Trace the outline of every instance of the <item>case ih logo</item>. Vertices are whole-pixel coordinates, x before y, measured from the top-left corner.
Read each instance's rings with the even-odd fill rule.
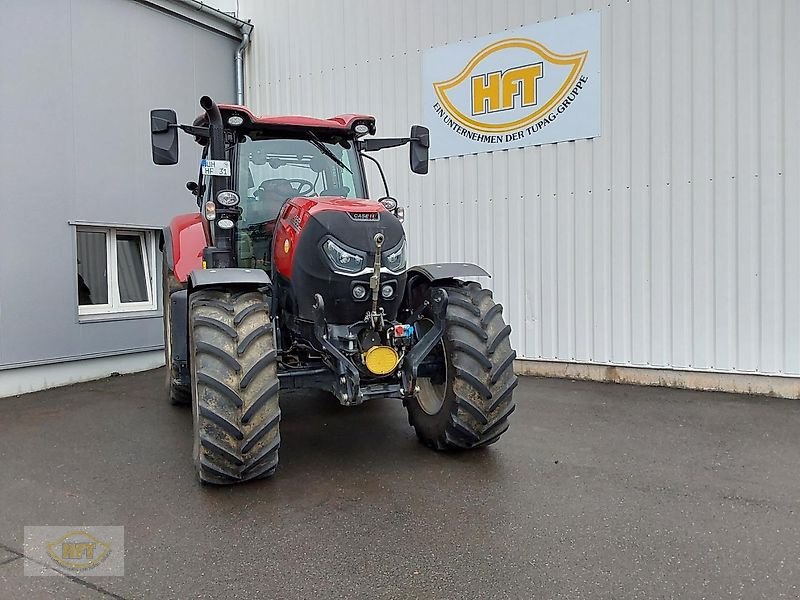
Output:
[[[380,220],[379,213],[375,212],[351,212],[349,214],[352,219],[356,221],[376,221]]]
[[[458,74],[450,79],[433,83],[437,101],[433,109],[441,120],[459,134],[475,141],[491,143],[511,142],[537,132],[557,119],[577,97],[588,79],[582,72],[589,50],[567,55],[557,54],[535,40],[526,38],[509,38],[495,42],[479,51]]]

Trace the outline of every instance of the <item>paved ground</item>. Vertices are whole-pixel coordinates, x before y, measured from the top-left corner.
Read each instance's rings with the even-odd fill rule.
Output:
[[[5,598],[434,598],[800,598],[800,402],[542,379],[525,379],[517,390],[518,408],[510,430],[501,443],[485,451],[456,455],[438,455],[417,444],[399,402],[375,401],[358,409],[345,409],[316,394],[283,398],[281,467],[273,480],[224,489],[200,487],[194,480],[190,455],[190,411],[170,407],[163,398],[161,370],[0,401],[0,597]],[[125,577],[89,579],[22,577],[23,525],[125,525],[126,542]]]

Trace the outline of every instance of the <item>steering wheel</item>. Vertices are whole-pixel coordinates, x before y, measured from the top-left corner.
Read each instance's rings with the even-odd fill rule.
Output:
[[[291,185],[297,184],[297,190],[294,192],[299,196],[308,197],[316,195],[314,191],[315,188],[313,183],[310,181],[302,179],[289,179],[285,181],[288,181]]]
[[[276,194],[287,198],[295,196],[309,197],[317,194],[314,191],[315,187],[312,182],[304,179],[267,179],[262,182],[255,194],[256,199],[265,194]]]

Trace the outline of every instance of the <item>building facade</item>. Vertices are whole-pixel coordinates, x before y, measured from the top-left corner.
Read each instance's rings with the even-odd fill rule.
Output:
[[[382,0],[304,2],[241,0],[241,17],[253,19],[256,30],[247,60],[247,102],[256,112],[326,115],[360,111],[377,116],[379,135],[404,135],[412,123],[425,123],[425,55],[435,49],[465,43],[490,35],[515,37],[526,26],[556,22],[587,13],[599,14],[600,135],[582,139],[434,159],[427,177],[411,175],[404,151],[385,151],[381,157],[395,197],[406,207],[411,253],[415,261],[464,260],[481,264],[493,274],[491,285],[507,311],[522,371],[794,395],[800,390],[800,202],[800,117],[794,108],[800,85],[793,69],[800,63],[800,4],[792,0],[522,0],[438,2]]]
[[[0,0],[0,52],[5,58],[0,69],[0,103],[5,123],[0,153],[4,183],[0,194],[5,212],[0,243],[0,396],[163,364],[158,231],[175,214],[198,209],[183,184],[197,177],[200,148],[185,142],[182,163],[172,168],[155,168],[150,157],[149,110],[156,107],[175,107],[183,121],[191,121],[199,111],[197,99],[207,93],[222,101],[234,100],[234,53],[240,42],[237,28],[225,20],[200,13],[179,2],[116,0]]]
[[[386,150],[380,154],[394,196],[405,206],[412,261],[464,260],[481,264],[494,276],[485,282],[504,305],[523,372],[800,396],[800,240],[800,209],[794,195],[800,184],[800,118],[793,109],[798,91],[800,4],[792,0],[522,0],[439,2],[416,0],[314,0],[307,2],[239,0],[239,16],[256,25],[246,56],[246,102],[256,113],[328,116],[352,111],[376,115],[380,135],[405,135],[412,123],[431,125],[429,71],[463,67],[446,61],[461,48],[503,38],[535,39],[555,51],[589,42],[567,24],[587,15],[596,15],[598,40],[584,69],[597,86],[596,123],[585,133],[520,147],[442,152],[434,136],[430,173],[425,178],[410,174],[405,150]],[[194,118],[197,98],[206,92],[221,101],[234,101],[234,54],[242,36],[236,23],[194,0],[0,0],[0,51],[9,58],[0,68],[0,106],[9,116],[0,158],[6,177],[0,253],[0,396],[162,364],[159,229],[175,214],[197,209],[182,184],[195,177],[199,148],[184,142],[180,164],[156,169],[149,158],[148,111],[154,107],[175,107],[184,123]],[[383,194],[375,171],[369,173],[374,198]]]

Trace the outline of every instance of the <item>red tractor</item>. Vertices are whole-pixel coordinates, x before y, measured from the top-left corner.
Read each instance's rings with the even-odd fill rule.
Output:
[[[190,134],[204,148],[198,180],[186,186],[196,198],[200,213],[177,216],[162,232],[165,347],[169,394],[173,403],[192,403],[194,426],[194,462],[202,483],[226,484],[271,476],[277,468],[279,451],[280,391],[309,387],[329,391],[343,405],[354,406],[373,398],[401,398],[420,441],[437,450],[477,448],[494,443],[508,429],[516,383],[509,329],[490,291],[463,278],[489,275],[477,265],[461,263],[408,265],[403,209],[388,194],[378,201],[369,201],[363,159],[375,162],[386,185],[380,164],[366,152],[409,144],[412,172],[427,174],[429,130],[414,125],[408,138],[375,138],[375,119],[364,115],[342,115],[329,119],[302,117],[257,117],[240,105],[218,105],[206,95],[199,101],[204,112],[190,125],[178,124],[174,110],[160,109],[151,112],[153,162],[168,166],[178,162],[178,129]]]

